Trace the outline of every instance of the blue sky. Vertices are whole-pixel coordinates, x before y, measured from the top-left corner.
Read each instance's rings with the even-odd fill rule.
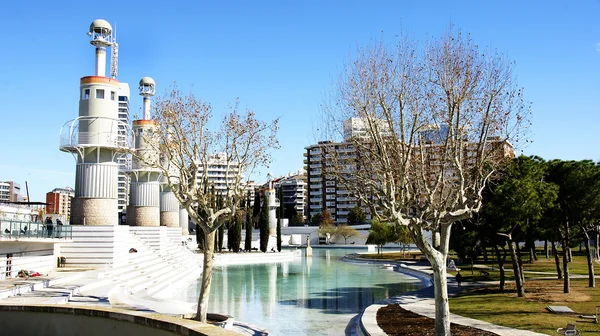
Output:
[[[269,170],[277,176],[302,167],[304,147],[315,142],[313,130],[317,124],[320,104],[342,66],[357,46],[369,43],[371,38],[392,37],[403,29],[417,39],[440,35],[452,23],[470,34],[477,44],[498,49],[517,64],[515,72],[528,100],[533,102],[534,123],[530,138],[534,142],[523,150],[525,154],[535,154],[547,159],[600,159],[600,18],[600,0],[563,1],[186,1],[16,1],[4,2],[0,9],[0,28],[3,33],[0,57],[0,104],[2,153],[0,163],[0,180],[13,180],[24,185],[28,181],[32,201],[42,201],[46,192],[56,187],[74,186],[75,161],[71,156],[58,150],[58,134],[62,124],[78,115],[79,77],[94,74],[94,51],[86,35],[90,23],[98,17],[115,24],[120,48],[119,81],[130,83],[132,90],[132,113],[140,115],[141,99],[137,94],[137,83],[144,75],[156,79],[159,94],[175,81],[182,88],[213,104],[216,116],[239,97],[241,106],[254,109],[263,121],[281,117],[279,138],[283,148],[273,153],[274,161]]]

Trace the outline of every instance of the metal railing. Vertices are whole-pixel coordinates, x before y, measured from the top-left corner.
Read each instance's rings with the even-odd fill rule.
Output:
[[[48,239],[72,239],[72,227],[69,225],[60,225],[30,222],[7,220],[0,220],[0,233],[2,238],[15,239],[31,238]]]

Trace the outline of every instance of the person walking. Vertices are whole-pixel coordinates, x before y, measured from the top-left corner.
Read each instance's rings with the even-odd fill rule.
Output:
[[[455,276],[455,279],[457,283],[457,284],[460,288],[461,285],[462,279],[462,274],[461,276],[460,272],[459,270]]]

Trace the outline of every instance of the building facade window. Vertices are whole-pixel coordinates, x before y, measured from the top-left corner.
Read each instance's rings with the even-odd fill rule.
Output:
[[[96,89],[96,99],[104,99],[105,95],[105,90],[103,89]]]
[[[84,100],[88,100],[90,97],[90,89],[84,89],[82,93],[82,99]]]

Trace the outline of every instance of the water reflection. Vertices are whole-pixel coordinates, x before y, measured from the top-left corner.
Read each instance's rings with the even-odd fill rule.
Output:
[[[341,335],[350,319],[369,305],[385,298],[420,288],[422,284],[417,280],[389,270],[381,269],[376,266],[357,265],[340,261],[342,255],[356,251],[314,249],[312,258],[299,258],[293,261],[284,263],[218,267],[213,277],[209,311],[232,315],[238,320],[254,324],[268,330],[271,335]],[[195,284],[192,291],[188,291],[186,299],[192,302],[196,300],[199,290]]]

